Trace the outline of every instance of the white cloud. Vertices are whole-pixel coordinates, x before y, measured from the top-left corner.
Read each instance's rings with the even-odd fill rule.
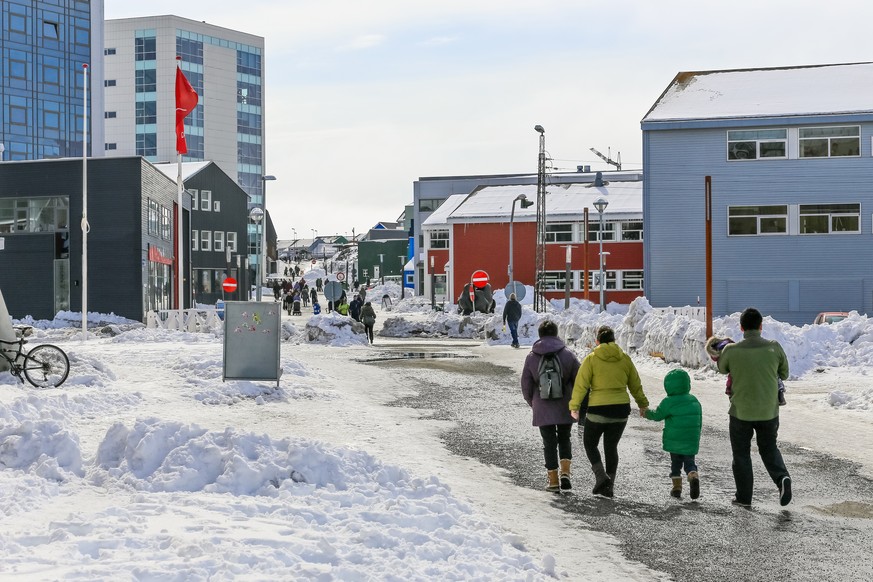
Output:
[[[339,51],[351,51],[368,49],[384,43],[387,37],[377,34],[371,34],[367,35],[362,35],[357,37],[345,44],[338,46],[336,50]]]

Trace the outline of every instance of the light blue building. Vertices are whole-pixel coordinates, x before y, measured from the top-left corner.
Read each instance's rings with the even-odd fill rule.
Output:
[[[102,59],[103,45],[103,0],[87,2],[71,0],[38,1],[34,0],[3,0],[0,4],[0,58],[2,70],[0,85],[0,160],[30,160],[48,158],[77,157],[82,155],[85,87],[82,64],[89,65],[88,95],[89,151],[93,142],[98,144],[92,151],[103,153]]]
[[[754,305],[766,315],[798,325],[812,322],[818,311],[873,311],[873,122],[873,62],[835,65],[679,73],[642,119],[644,175],[643,206],[645,241],[645,293],[654,307],[704,304],[706,291],[705,234],[706,230],[705,179],[711,177],[711,211],[713,262],[713,314],[720,317]]]

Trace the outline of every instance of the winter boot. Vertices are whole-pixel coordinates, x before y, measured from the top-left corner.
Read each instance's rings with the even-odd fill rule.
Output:
[[[571,459],[560,459],[560,489],[564,490],[568,490],[572,488],[572,485],[570,479],[570,471]]]
[[[548,483],[545,489],[550,492],[560,492],[560,487],[558,471],[557,469],[555,470],[547,470],[548,478]]]
[[[602,495],[606,497],[612,498],[614,495],[615,473],[611,474],[608,474],[609,482],[603,489]]]
[[[680,475],[676,477],[671,477],[672,483],[672,488],[670,492],[671,496],[678,499],[681,498],[682,488],[682,479]],[[690,473],[689,475],[689,481],[690,479]]]
[[[697,499],[700,494],[700,485],[698,473],[697,471],[690,471],[687,476],[690,487],[690,495],[691,499]],[[674,478],[674,489],[676,486],[676,478]],[[681,487],[681,478],[679,478],[680,482],[680,489]]]
[[[611,494],[611,481],[609,477],[606,473],[602,463],[598,463],[592,466],[592,470],[595,476],[595,484],[591,492],[596,495],[606,495],[606,490],[609,489]]]

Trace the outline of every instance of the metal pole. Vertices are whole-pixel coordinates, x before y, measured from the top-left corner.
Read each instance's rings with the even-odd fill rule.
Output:
[[[712,259],[712,186],[711,176],[705,176],[705,226],[706,282],[706,303],[705,307],[706,311],[706,338],[712,337],[713,325],[712,292],[713,294],[712,281],[713,276]]]
[[[564,307],[567,311],[570,306],[571,282],[571,273],[572,251],[572,246],[567,244],[566,251],[565,266],[566,270],[565,275],[565,303]]]
[[[513,235],[514,217],[515,205],[517,198],[513,200],[512,206],[510,222],[509,229],[509,253],[508,276],[508,283],[514,282],[513,265],[513,251],[514,247],[513,242]]]
[[[539,139],[538,171],[537,176],[537,210],[536,215],[537,219],[536,240],[536,272],[534,298],[534,311],[541,312],[545,310],[545,302],[543,284],[546,266],[546,237],[545,170],[545,144],[544,129],[540,124],[533,128],[540,134]]]
[[[601,312],[605,311],[605,283],[604,266],[603,243],[604,217],[603,211],[599,211],[600,217],[600,226],[598,234],[599,244],[599,253],[600,257],[599,268],[599,275],[600,279],[599,283],[600,289],[600,310]]]
[[[435,283],[434,258],[432,255],[430,258],[430,275],[431,297],[431,302],[432,310],[435,310]]]
[[[584,300],[590,300],[589,264],[588,265],[589,255],[589,210],[587,206],[584,209],[584,242],[583,265],[583,282]]]
[[[88,65],[83,63],[83,105],[83,179],[82,183],[83,199],[83,204],[81,226],[83,238],[82,251],[82,339],[86,340],[88,335],[87,324],[87,320],[88,306],[87,302],[88,284],[88,250],[87,241],[90,228],[87,217],[87,143],[88,139],[87,104],[87,98],[88,90],[87,79]]]

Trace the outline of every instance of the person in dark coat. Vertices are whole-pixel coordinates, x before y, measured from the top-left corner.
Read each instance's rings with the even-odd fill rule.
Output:
[[[512,347],[516,348],[520,347],[517,333],[518,323],[520,321],[522,314],[522,309],[521,305],[517,300],[515,293],[511,293],[509,299],[505,305],[503,312],[503,324],[506,325],[508,324],[512,339]]]
[[[317,291],[315,288],[311,288],[310,293],[311,298],[311,302],[313,305],[318,302],[318,296]]]
[[[548,478],[546,490],[554,492],[564,489],[571,489],[570,470],[572,455],[570,434],[574,420],[570,413],[569,406],[575,380],[580,364],[573,352],[567,349],[563,341],[559,338],[557,325],[553,321],[547,320],[540,324],[538,331],[539,338],[533,345],[531,351],[526,358],[521,378],[522,395],[532,410],[532,425],[538,427],[543,441],[543,449]],[[539,365],[544,354],[556,353],[561,366],[563,394],[561,398],[547,400],[541,399],[539,387]]]
[[[371,304],[368,300],[361,309],[361,320],[365,327],[367,337],[370,344],[373,344],[374,336],[373,328],[375,324],[376,318],[375,311]]]
[[[357,294],[353,299],[349,305],[349,315],[356,321],[360,321],[360,316],[362,305],[362,303],[360,298]]]

